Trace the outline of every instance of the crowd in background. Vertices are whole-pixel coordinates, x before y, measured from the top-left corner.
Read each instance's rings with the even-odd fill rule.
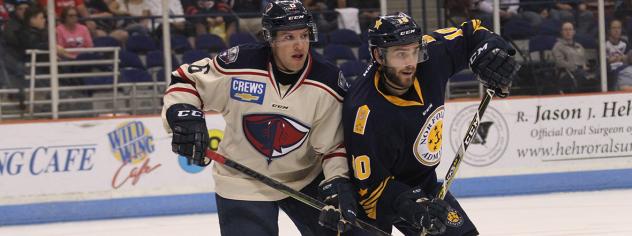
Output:
[[[551,62],[555,64],[556,93],[599,91],[599,77],[597,61],[586,52],[596,45],[598,29],[596,9],[596,1],[569,0],[501,0],[501,22],[505,38],[512,40],[528,39],[541,34],[556,38],[546,47],[550,52]],[[67,52],[67,48],[87,48],[95,46],[94,39],[106,37],[113,38],[124,48],[129,37],[136,35],[147,35],[159,41],[162,34],[159,16],[162,12],[161,0],[55,0],[57,52],[61,60],[73,60],[78,54]],[[238,32],[247,32],[255,36],[261,30],[261,13],[269,0],[182,0],[169,2],[168,12],[173,16],[170,20],[171,32],[185,37],[192,48],[196,48],[196,36],[208,34],[218,35],[227,45],[231,36]],[[48,49],[48,40],[45,7],[47,0],[0,0],[0,17],[3,21],[0,40],[3,66],[6,73],[0,81],[0,88],[24,87],[26,82],[24,78],[25,64],[27,60],[26,49]],[[606,0],[607,9],[607,39],[606,46],[608,69],[608,79],[611,89],[632,90],[632,55],[628,41],[632,19],[632,0]],[[360,35],[379,13],[379,0],[304,0],[305,6],[312,11],[320,33],[331,32],[341,27],[350,29]],[[459,21],[469,18],[479,18],[487,28],[492,29],[492,0],[445,0],[445,8],[449,17],[460,16]]]

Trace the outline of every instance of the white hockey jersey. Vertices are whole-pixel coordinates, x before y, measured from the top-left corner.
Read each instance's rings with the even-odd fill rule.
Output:
[[[341,123],[342,102],[347,84],[339,69],[319,56],[308,55],[307,66],[297,82],[291,86],[284,86],[277,83],[272,72],[270,47],[263,43],[243,45],[231,48],[212,58],[206,58],[189,65],[185,64],[172,73],[172,81],[164,97],[163,120],[168,130],[165,114],[166,109],[173,104],[182,103],[191,104],[205,111],[213,110],[222,114],[226,122],[224,137],[219,146],[218,153],[298,190],[310,183],[323,171],[326,180],[336,176],[349,177]],[[263,184],[229,167],[216,164],[212,166],[217,194],[225,198],[240,200],[273,201],[284,199],[286,195]]]

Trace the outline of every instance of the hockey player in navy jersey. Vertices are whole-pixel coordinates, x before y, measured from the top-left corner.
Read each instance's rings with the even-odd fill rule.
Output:
[[[471,20],[456,28],[441,29],[425,36],[412,18],[403,13],[378,17],[369,28],[368,36],[371,55],[374,60],[361,77],[352,83],[344,102],[343,113],[344,138],[350,163],[354,173],[352,178],[359,196],[358,200],[364,211],[366,217],[383,230],[391,232],[393,225],[406,235],[418,235],[425,229],[430,235],[478,235],[478,231],[453,196],[449,192],[444,201],[435,197],[439,187],[435,169],[441,158],[445,94],[447,80],[457,72],[469,67],[478,74],[483,85],[494,90],[502,97],[508,95],[511,79],[519,67],[510,55],[513,51],[501,37],[485,29],[478,20]]]
[[[342,113],[342,103],[347,84],[338,67],[310,53],[310,42],[317,40],[317,31],[311,15],[299,1],[290,1],[273,1],[267,5],[262,18],[263,34],[266,42],[242,45],[228,49],[214,57],[183,65],[172,73],[172,81],[164,97],[163,117],[169,131],[173,133],[172,146],[173,151],[188,158],[191,163],[203,166],[210,164],[204,156],[209,140],[203,112],[212,110],[221,113],[226,123],[223,139],[219,146],[218,153],[305,194],[315,197],[319,195],[329,206],[322,210],[314,209],[229,167],[214,164],[213,171],[221,234],[231,236],[278,235],[278,214],[279,208],[285,211],[303,235],[324,235],[336,232],[326,230],[320,225],[335,229],[348,230],[355,219],[356,201],[352,195],[341,121]]]

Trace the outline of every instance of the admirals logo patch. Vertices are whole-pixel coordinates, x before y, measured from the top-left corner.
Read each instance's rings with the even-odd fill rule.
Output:
[[[464,222],[463,218],[460,216],[459,212],[454,209],[450,207],[448,210],[447,221],[446,221],[448,226],[455,227],[460,227]]]
[[[220,53],[218,56],[219,59],[226,64],[229,64],[234,62],[237,60],[239,52],[239,46],[234,46],[236,47],[232,47]]]
[[[443,130],[444,106],[440,106],[430,114],[417,137],[413,147],[413,152],[419,162],[426,166],[433,166],[438,164],[441,158],[443,135],[442,136]]]
[[[299,148],[304,143],[311,128],[292,118],[278,114],[252,114],[244,116],[242,121],[243,131],[250,144],[260,153],[265,156],[268,163],[275,159],[283,156]]]
[[[230,94],[231,98],[240,101],[245,102],[256,103],[261,105],[263,103],[265,94],[266,84],[264,83],[246,80],[238,79],[240,78],[233,77],[231,80],[231,89]]]

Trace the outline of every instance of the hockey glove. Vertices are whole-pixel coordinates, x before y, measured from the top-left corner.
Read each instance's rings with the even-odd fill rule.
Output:
[[[425,195],[420,187],[415,187],[399,195],[394,202],[394,206],[397,214],[404,220],[419,230],[424,229],[431,235],[437,235],[445,232],[446,228],[449,205],[444,201],[438,198],[428,199]]]
[[[205,157],[205,152],[209,145],[209,137],[204,117],[204,113],[193,105],[181,103],[179,104],[175,104],[169,107],[166,112],[166,117],[169,125],[173,132],[172,145],[172,151],[180,155],[185,156],[188,160],[189,164],[194,164],[200,166],[206,166],[210,164],[211,160]]]
[[[478,49],[470,58],[470,63],[472,71],[477,74],[480,81],[485,87],[495,90],[497,96],[501,97],[505,97],[508,95],[514,76],[521,67],[514,59],[515,50],[511,49],[506,50],[498,48],[494,48],[488,47],[488,43],[486,43]]]
[[[350,180],[342,177],[337,177],[324,183],[319,186],[319,197],[327,204],[321,211],[319,218],[319,224],[324,227],[331,229],[338,232],[345,232],[351,229],[353,222],[355,222],[357,216],[356,211],[357,213],[356,201]]]

